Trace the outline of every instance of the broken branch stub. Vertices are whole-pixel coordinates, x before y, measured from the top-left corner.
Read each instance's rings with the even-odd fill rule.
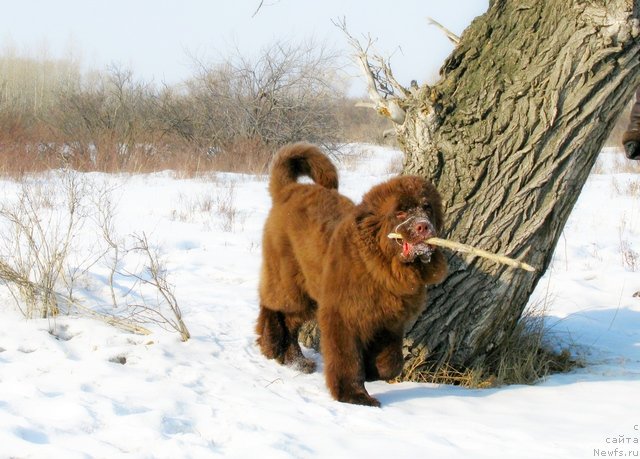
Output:
[[[369,57],[369,50],[373,43],[372,37],[367,37],[367,43],[365,47],[348,32],[345,19],[333,22],[346,36],[350,44],[355,49],[355,58],[367,82],[367,93],[372,105],[357,104],[363,106],[374,108],[379,114],[388,118],[398,125],[403,124],[406,118],[406,113],[403,107],[403,100],[411,95],[410,91],[402,86],[394,77],[387,59],[377,56]]]

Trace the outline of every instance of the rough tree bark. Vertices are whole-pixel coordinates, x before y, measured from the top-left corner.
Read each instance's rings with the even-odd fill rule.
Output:
[[[449,255],[449,277],[430,291],[428,307],[405,336],[407,367],[432,369],[444,363],[460,368],[470,368],[483,362],[489,353],[497,349],[521,316],[531,294],[549,264],[560,234],[609,132],[640,81],[640,0],[492,0],[486,13],[472,21],[441,70],[441,79],[433,86],[401,88],[383,61],[369,58],[366,51],[356,43],[360,61],[370,83],[369,94],[377,110],[395,121],[397,134],[405,154],[404,173],[418,174],[432,180],[443,196],[447,217],[446,238],[523,260],[539,268],[535,274],[482,260]]]
[[[496,349],[520,317],[538,281],[547,268],[561,232],[596,159],[614,123],[640,82],[639,0],[493,0],[486,14],[475,19],[460,38],[458,46],[442,67],[440,81],[432,87],[424,86],[398,102],[407,114],[396,130],[406,155],[404,172],[421,175],[431,179],[442,194],[447,214],[447,238],[522,259],[539,268],[536,273],[515,270],[480,259],[470,260],[451,255],[449,259],[450,274],[444,282],[430,291],[428,307],[409,332],[404,343],[410,366],[418,366],[426,356],[428,366],[447,364],[468,368],[481,363],[492,350]]]

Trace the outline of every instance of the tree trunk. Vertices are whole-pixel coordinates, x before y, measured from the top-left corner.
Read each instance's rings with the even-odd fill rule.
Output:
[[[405,346],[410,366],[447,364],[468,368],[481,363],[515,325],[537,283],[548,266],[560,234],[609,132],[640,82],[640,50],[638,13],[640,0],[492,0],[487,13],[474,20],[441,70],[441,80],[433,87],[424,86],[401,101],[407,117],[397,129],[406,157],[404,172],[430,178],[442,194],[447,220],[446,238],[521,259],[539,268],[535,274],[481,260],[449,255],[449,277],[430,291],[428,307],[406,335]]]

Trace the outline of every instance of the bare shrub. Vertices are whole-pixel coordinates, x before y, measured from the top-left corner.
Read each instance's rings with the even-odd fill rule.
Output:
[[[74,140],[60,154],[62,158],[69,166],[79,170],[131,171],[144,170],[147,162],[153,155],[154,135],[155,131],[153,111],[154,91],[150,85],[135,80],[131,70],[113,66],[105,73],[95,73],[81,85],[70,86],[59,92],[57,105],[48,115],[48,121],[65,138]]]
[[[141,235],[133,235],[135,244],[129,251],[140,253],[146,260],[141,273],[124,273],[128,276],[134,277],[141,290],[149,286],[155,294],[156,298],[154,302],[150,303],[146,302],[144,293],[140,292],[139,298],[142,302],[127,304],[127,308],[130,312],[130,317],[137,323],[153,323],[163,328],[167,328],[179,333],[182,341],[186,341],[190,338],[190,334],[182,318],[182,314],[173,291],[173,287],[167,282],[167,271],[165,266],[160,260],[157,251],[151,248],[145,233]]]
[[[229,172],[240,172],[247,173],[262,174],[267,171],[269,162],[274,152],[264,144],[264,142],[258,138],[248,139],[239,138],[233,140],[230,144],[226,145],[213,155],[213,162],[215,170]]]
[[[110,291],[113,313],[126,317],[128,322],[137,326],[151,323],[180,334],[182,341],[188,341],[190,334],[183,320],[177,299],[167,278],[167,271],[156,250],[152,248],[145,233],[131,235],[133,243],[128,247],[125,240],[117,236],[114,226],[114,207],[109,195],[105,194],[98,201],[99,216],[98,221],[102,236],[108,247],[101,257],[109,269],[108,286]],[[124,268],[125,260],[133,255],[144,259],[140,269],[133,271]],[[130,284],[123,295],[117,295],[115,285],[122,282]]]
[[[223,147],[232,144],[235,139],[257,139],[274,149],[284,144],[301,140],[317,143],[331,149],[337,141],[337,123],[330,102],[340,90],[336,70],[337,56],[312,41],[298,44],[278,42],[263,49],[254,60],[237,54],[218,64],[206,64],[198,61],[198,74],[188,84],[198,141],[201,146]]]
[[[124,242],[116,236],[115,223],[115,205],[112,200],[110,190],[104,189],[97,193],[94,193],[93,202],[97,212],[95,220],[100,230],[101,237],[106,246],[100,258],[107,261],[106,265],[109,267],[108,282],[112,306],[114,309],[118,308],[118,301],[114,286],[116,274],[120,268],[121,255],[123,251]]]
[[[637,198],[640,194],[640,180],[636,179],[632,180],[630,180],[627,185],[626,193],[628,196],[635,197]]]
[[[216,207],[217,196],[208,192],[200,195],[185,195],[181,193],[179,196],[176,208],[171,211],[170,219],[185,222],[193,222],[196,218],[197,214],[205,213],[208,214],[213,212]]]
[[[79,81],[81,76],[79,61],[72,57],[64,59],[53,59],[44,52],[35,53],[19,52],[11,47],[4,47],[0,53],[0,129],[6,127],[7,123],[11,125],[11,129],[15,135],[16,130],[22,131],[22,135],[14,138],[29,138],[33,140],[30,130],[37,126],[38,120],[46,111],[57,103],[56,92]]]
[[[403,162],[403,157],[399,155],[396,155],[392,157],[392,158],[389,162],[387,168],[387,173],[391,175],[397,175],[401,174],[404,165]]]
[[[26,174],[36,172],[42,172],[59,166],[60,162],[52,161],[50,157],[45,157],[33,152],[34,148],[30,148],[30,145],[26,143],[16,142],[11,133],[2,132],[0,127],[0,146],[2,146],[0,154],[0,176],[22,180]]]
[[[637,198],[640,194],[640,179],[631,179],[616,177],[615,176],[611,178],[611,185],[613,192],[612,194],[615,196],[627,196]]]
[[[228,186],[224,187],[222,192],[217,195],[215,199],[215,208],[216,214],[220,219],[220,228],[222,231],[229,232],[233,231],[239,215],[239,212],[235,204],[235,186],[233,182],[229,182]]]
[[[344,139],[370,141],[381,133],[379,118],[355,106],[355,101],[344,99],[345,85],[338,73],[340,64],[336,55],[322,45],[309,41],[298,43],[275,42],[252,57],[236,54],[211,64],[196,62],[195,76],[183,84],[159,87],[137,79],[131,70],[124,67],[112,66],[103,71],[80,72],[77,60],[53,60],[0,54],[0,170],[0,174],[16,177],[28,172],[64,167],[80,171],[145,172],[172,169],[183,177],[192,177],[214,170],[237,172],[264,173],[273,153],[283,144],[303,140],[319,144],[332,151]],[[365,131],[370,124],[375,134],[343,134],[347,131]]]
[[[362,101],[358,99],[342,97],[333,101],[333,107],[339,128],[341,140],[348,142],[362,142],[380,144],[395,144],[394,140],[396,136],[391,136],[385,137],[384,134],[393,128],[393,124],[388,118],[381,116],[373,110],[357,106]]]
[[[525,311],[514,329],[509,335],[503,348],[490,355],[486,364],[486,368],[480,370],[481,379],[491,382],[495,385],[514,384],[532,384],[554,373],[562,373],[584,365],[579,360],[575,359],[566,347],[558,351],[550,341],[550,331],[545,324],[546,306],[542,303],[538,303]]]
[[[82,177],[72,171],[63,171],[57,176],[51,176],[41,182],[35,179],[22,182],[15,202],[3,203],[0,212],[3,245],[0,257],[0,280],[7,286],[15,301],[18,308],[26,318],[52,318],[63,313],[68,314],[73,310],[133,333],[148,334],[148,330],[124,319],[89,308],[75,298],[73,292],[78,272],[86,272],[97,260],[95,253],[89,254],[73,267],[70,261],[78,233],[90,214],[88,196],[90,187]],[[46,183],[52,185],[63,192],[57,192],[45,187]],[[67,293],[61,293],[66,288]]]
[[[614,160],[610,173],[621,173],[636,174],[640,173],[640,163],[637,161],[629,160],[623,155],[621,151]]]
[[[632,247],[629,241],[621,239],[620,242],[620,250],[622,258],[622,262],[623,266],[631,271],[636,272],[640,267],[640,256]]]
[[[636,273],[640,268],[640,254],[633,249],[632,245],[629,241],[628,234],[628,222],[626,216],[623,216],[618,228],[619,240],[619,246],[621,255],[622,267]]]
[[[150,333],[139,324],[150,322],[178,332],[183,340],[190,338],[176,299],[167,277],[167,273],[155,250],[151,248],[146,235],[133,236],[133,246],[129,248],[114,234],[114,207],[108,189],[92,186],[81,173],[65,170],[59,173],[22,181],[15,199],[3,203],[0,209],[0,228],[3,244],[0,248],[0,279],[8,288],[25,318],[51,318],[63,313],[74,311],[135,333]],[[101,260],[107,261],[109,269],[108,284],[111,294],[111,312],[105,312],[99,303],[89,308],[75,294],[76,282]],[[99,235],[96,241],[81,246],[81,230],[92,221],[99,226],[100,231],[88,231]],[[124,271],[122,259],[128,255],[144,259],[140,272]],[[132,280],[133,284],[122,302],[114,286],[122,278]]]
[[[370,160],[372,153],[370,149],[366,148],[362,148],[350,146],[346,146],[346,147],[342,149],[341,154],[336,158],[340,165],[347,170],[351,171],[355,171],[364,162]]]
[[[70,171],[65,171],[60,176],[60,184],[64,192],[62,197],[46,188],[45,182],[35,180],[22,182],[16,201],[9,204],[4,203],[0,209],[0,217],[3,221],[4,264],[21,278],[22,282],[8,282],[7,284],[20,305],[25,305],[21,310],[26,318],[55,316],[59,311],[55,289],[63,274],[74,237],[86,217],[86,201],[85,184],[78,175]],[[63,208],[65,212],[55,212],[59,208]]]
[[[602,152],[598,157],[591,171],[592,174],[600,175],[609,174],[640,174],[640,161],[630,160],[625,157],[622,145],[615,145],[615,151]]]

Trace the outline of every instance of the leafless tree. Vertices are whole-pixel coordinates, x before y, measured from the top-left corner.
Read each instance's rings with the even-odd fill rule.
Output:
[[[122,167],[135,156],[136,148],[146,148],[145,142],[153,141],[152,134],[158,131],[155,113],[156,92],[150,84],[138,81],[134,77],[133,72],[129,69],[114,65],[104,73],[95,73],[89,76],[84,83],[67,87],[59,91],[57,104],[47,117],[48,122],[61,133],[63,138],[72,140],[61,153],[65,161],[78,168],[90,164],[94,166],[112,162],[114,169]]]
[[[511,269],[476,259],[471,260],[450,254],[448,279],[431,291],[428,308],[408,332],[405,343],[409,367],[434,368],[446,364],[468,368],[479,365],[501,346],[519,319],[535,286],[549,265],[555,247],[569,215],[610,130],[640,81],[640,0],[544,0],[540,1],[490,0],[488,11],[472,22],[441,69],[441,79],[433,85],[424,84],[405,89],[394,78],[385,62],[372,57],[368,47],[353,43],[369,84],[369,94],[375,109],[395,122],[395,133],[405,153],[404,172],[421,175],[433,181],[442,194],[447,214],[447,238],[522,259],[539,268],[535,273]]]
[[[194,100],[192,108],[195,114],[196,131],[200,132],[204,142],[216,147],[224,148],[236,139],[259,139],[266,145],[275,147],[303,139],[333,148],[338,138],[338,129],[331,102],[339,91],[340,80],[337,75],[337,56],[324,47],[312,42],[297,44],[278,42],[260,51],[256,58],[248,58],[239,54],[213,66],[198,61],[198,74],[189,84],[189,92]]]

